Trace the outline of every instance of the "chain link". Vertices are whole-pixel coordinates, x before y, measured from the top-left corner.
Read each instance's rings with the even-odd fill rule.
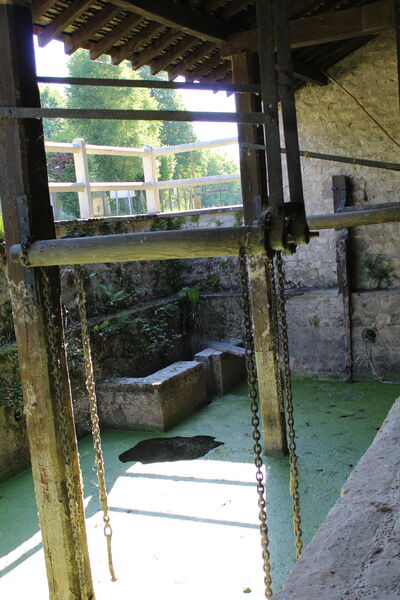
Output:
[[[80,541],[82,530],[82,522],[80,516],[79,506],[73,465],[71,459],[71,450],[67,411],[63,396],[63,385],[61,373],[60,347],[58,336],[58,329],[55,319],[52,302],[51,285],[47,270],[41,267],[40,272],[43,285],[43,294],[45,313],[47,324],[47,334],[51,369],[57,414],[57,424],[65,466],[65,479],[68,504],[74,550],[77,567],[80,590],[79,596],[75,593],[73,597],[77,600],[93,598],[92,594],[88,589],[85,560],[82,551]]]
[[[289,352],[287,324],[285,305],[285,279],[283,261],[281,252],[276,252],[276,259],[277,281],[277,304],[279,316],[280,332],[280,340],[282,349],[283,361],[283,386],[286,400],[286,404],[289,444],[290,482],[290,491],[293,501],[293,518],[296,553],[296,559],[300,556],[303,548],[301,518],[300,512],[301,508],[299,490],[298,465],[298,460],[296,452],[292,390],[289,357]]]
[[[105,471],[101,443],[100,427],[99,423],[93,366],[91,355],[90,340],[87,321],[86,304],[85,294],[83,281],[82,270],[78,264],[74,266],[76,283],[78,294],[78,305],[81,323],[82,346],[83,345],[86,380],[86,387],[88,391],[92,429],[93,444],[96,458],[97,474],[99,489],[99,498],[103,514],[104,532],[107,542],[108,564],[112,582],[116,580],[113,564],[111,543],[112,535],[105,478]]]
[[[260,429],[260,420],[258,414],[258,404],[257,375],[254,352],[254,342],[252,332],[252,326],[248,283],[245,253],[242,247],[239,253],[239,264],[241,281],[243,314],[245,327],[245,335],[244,339],[247,376],[249,391],[250,407],[252,415],[252,420],[256,473],[260,528],[263,564],[265,592],[265,597],[269,599],[272,595],[272,585],[268,529],[267,522],[266,499],[265,487],[263,482],[264,478],[263,470],[262,449],[260,443],[261,436]]]

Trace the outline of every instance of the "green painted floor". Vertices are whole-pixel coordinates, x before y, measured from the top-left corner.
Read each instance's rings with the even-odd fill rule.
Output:
[[[87,437],[80,442],[80,453],[85,485],[85,501],[90,552],[97,599],[128,599],[152,600],[156,598],[230,600],[263,597],[254,467],[246,386],[242,385],[214,402],[165,435],[212,435],[225,444],[202,458],[192,461],[143,465],[139,463],[120,463],[118,455],[141,440],[156,436],[137,432],[103,432],[103,442],[113,528],[114,560],[119,582],[109,582],[98,501],[91,440]],[[304,542],[309,541],[340,494],[340,488],[359,459],[371,442],[396,397],[400,396],[400,385],[384,385],[374,382],[348,384],[297,378],[294,383],[295,412],[300,472]],[[31,474],[26,470],[0,486],[0,597],[9,599],[29,596],[30,600],[42,600],[47,597],[44,563],[36,515]],[[291,502],[288,492],[288,461],[284,458],[267,458],[269,519],[274,589],[279,589],[294,563],[294,548],[291,525]]]

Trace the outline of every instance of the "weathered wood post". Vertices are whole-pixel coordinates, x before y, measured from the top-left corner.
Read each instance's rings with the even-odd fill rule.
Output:
[[[9,261],[8,272],[24,397],[26,419],[35,489],[51,599],[64,600],[88,600],[94,598],[86,539],[81,482],[68,376],[64,351],[60,304],[60,290],[58,268],[46,269],[52,289],[48,301],[51,309],[56,355],[51,352],[42,280],[37,271]],[[25,236],[35,236],[39,239],[54,238],[55,234],[49,196],[42,124],[38,119],[13,120],[3,119],[0,123],[0,146],[2,150],[0,192],[3,214],[6,246],[19,242]],[[39,106],[40,102],[35,69],[31,7],[29,0],[2,0],[0,4],[0,106]],[[59,412],[60,404],[64,418],[61,426]],[[67,443],[60,445],[61,432]],[[68,492],[67,481],[74,484]],[[55,379],[59,382],[57,394]]]
[[[254,332],[254,339],[259,392],[260,411],[262,418],[264,450],[266,454],[287,453],[286,429],[280,394],[280,374],[278,349],[274,334],[274,321],[271,284],[268,276],[265,257],[256,256],[248,260],[250,287]],[[265,153],[246,147],[246,143],[263,143],[262,130],[255,125],[238,125],[240,165],[245,224],[249,225],[257,219],[267,198],[266,182]],[[258,73],[257,56],[247,53],[238,53],[231,56],[233,79],[234,83],[257,83]],[[237,94],[236,99],[236,111],[241,112],[256,112],[260,110],[260,103],[253,94]]]
[[[350,233],[348,228],[337,229],[336,236],[336,251],[337,275],[339,291],[342,295],[343,309],[344,331],[345,371],[346,381],[351,381],[353,372],[352,333],[352,314],[351,291]],[[332,176],[332,185],[334,204],[334,211],[339,212],[349,204],[349,191],[348,178],[342,175]]]
[[[146,145],[143,149],[147,152],[143,158],[144,180],[152,184],[152,188],[150,190],[146,190],[147,210],[148,213],[160,213],[160,204],[159,191],[157,185],[158,176],[157,173],[157,165],[156,156],[153,150],[154,150],[152,146]]]
[[[85,188],[82,192],[78,192],[80,215],[81,219],[93,218],[94,215],[90,181],[89,169],[86,148],[85,140],[80,138],[75,138],[72,143],[74,147],[79,149],[79,151],[73,153],[74,164],[75,166],[76,181],[84,184]]]

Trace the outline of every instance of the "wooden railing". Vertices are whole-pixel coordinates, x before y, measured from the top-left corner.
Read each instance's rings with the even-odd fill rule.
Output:
[[[240,173],[163,181],[158,181],[157,157],[167,155],[232,145],[237,144],[237,138],[228,138],[205,142],[201,142],[156,148],[149,146],[138,148],[94,145],[86,144],[83,139],[77,138],[71,143],[45,142],[45,148],[47,153],[72,153],[74,161],[76,182],[50,182],[49,186],[56,217],[58,212],[54,195],[59,192],[78,192],[80,218],[91,218],[95,216],[94,204],[92,194],[96,192],[140,190],[145,192],[146,197],[147,213],[160,213],[160,190],[171,188],[190,188],[225,183],[240,180]],[[87,156],[91,155],[106,155],[132,157],[139,157],[143,160],[144,181],[126,182],[90,182],[89,166]]]

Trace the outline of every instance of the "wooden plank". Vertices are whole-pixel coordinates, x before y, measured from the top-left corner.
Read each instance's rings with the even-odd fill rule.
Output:
[[[161,57],[159,59],[150,61],[151,71],[152,75],[155,75],[173,62],[178,58],[182,56],[194,46],[198,43],[197,37],[189,36],[185,36],[184,38],[173,46]]]
[[[333,214],[324,214],[308,216],[307,221],[310,229],[317,230],[359,226],[379,224],[387,222],[400,222],[400,202],[397,207],[383,208],[367,210],[357,210]]]
[[[400,107],[400,0],[394,0],[395,4],[395,12],[396,34],[397,57],[398,85],[398,89],[399,109]]]
[[[92,4],[92,0],[76,0],[60,13],[52,22],[40,31],[42,32],[38,36],[38,43],[40,47],[44,47],[53,39],[76,19]]]
[[[200,60],[213,53],[213,52],[217,46],[215,44],[208,42],[203,43],[188,56],[178,63],[178,65],[172,68],[168,68],[168,75],[170,80],[174,79],[182,73],[187,70],[196,65]]]
[[[183,258],[231,256],[238,256],[240,246],[244,246],[249,254],[259,254],[263,252],[263,244],[257,230],[247,227],[214,227],[188,230],[154,232],[73,238],[45,240],[32,243],[26,254],[31,265],[35,266],[79,264],[89,264],[131,261],[140,260],[163,260]],[[21,246],[17,244],[10,247],[10,256],[13,261],[19,261],[21,254]]]
[[[32,10],[34,19],[38,19],[39,18],[49,10],[55,2],[55,0],[32,0]]]
[[[281,411],[280,380],[278,349],[273,337],[274,324],[271,283],[268,277],[265,255],[249,259],[249,289],[251,298],[254,338],[259,394],[260,411],[263,427],[263,445],[266,453],[286,453],[287,447],[285,421]],[[243,206],[245,224],[250,226],[259,216],[261,209],[265,207],[267,199],[266,183],[265,154],[254,149],[244,148],[243,143],[263,140],[263,130],[253,125],[239,125],[238,129]],[[254,56],[246,53],[231,56],[233,81],[247,84],[258,81],[258,67]],[[242,94],[235,99],[237,110],[247,112],[260,110],[260,98],[247,94]]]
[[[318,85],[323,86],[327,85],[329,82],[327,76],[319,69],[311,64],[305,63],[296,59],[292,58],[293,73],[296,78],[301,80]]]
[[[352,366],[353,362],[352,343],[352,327],[351,282],[350,237],[348,228],[344,228],[337,231],[336,236],[336,251],[337,273],[339,291],[342,295],[343,309],[345,365],[345,371],[346,381],[352,381]],[[332,176],[332,185],[334,204],[334,211],[337,212],[345,208],[348,203],[350,194],[347,176]]]
[[[116,26],[106,35],[97,42],[94,45],[90,52],[90,59],[94,60],[111,49],[114,43],[126,36],[129,32],[143,20],[142,15],[131,14]]]
[[[148,47],[135,57],[132,61],[132,68],[137,69],[149,63],[158,53],[162,52],[171,45],[173,45],[179,41],[182,37],[182,33],[174,30],[166,30],[166,33],[165,33],[151,43]]]
[[[47,570],[50,596],[51,600],[94,599],[86,539],[80,472],[65,354],[62,344],[62,327],[58,268],[48,270],[52,290],[50,300],[54,326],[57,333],[58,356],[53,357],[47,339],[46,311],[44,307],[42,281],[35,271],[22,268],[21,264],[8,263],[8,273],[24,398],[25,412],[36,498]],[[42,125],[39,120],[19,121],[0,121],[0,144],[3,154],[0,190],[7,250],[13,243],[20,243],[22,235],[29,234],[44,239],[55,236],[53,220],[49,197]],[[5,104],[38,106],[40,101],[36,82],[31,13],[29,2],[0,4],[0,106]],[[65,414],[64,435],[67,439],[67,453],[60,444],[61,431],[58,418],[60,405]],[[56,392],[52,366],[53,358],[57,358],[62,389],[59,396]],[[78,517],[78,522],[74,524],[71,519],[73,513],[68,498],[66,480],[75,482],[73,493],[73,508]],[[17,217],[17,206],[27,209],[25,220]]]
[[[158,22],[171,28],[178,29],[190,35],[218,43],[227,40],[228,33],[227,28],[227,24],[213,16],[196,9],[191,9],[179,2],[170,0],[113,0],[114,4],[128,10],[133,10],[147,18]]]
[[[207,340],[203,342],[206,347],[237,356],[241,357],[245,357],[246,352],[244,348],[233,344],[228,342],[214,341]]]
[[[100,30],[115,17],[121,12],[121,8],[117,8],[112,5],[108,5],[104,9],[100,11],[85,24],[79,28],[80,29],[71,35],[65,37],[64,42],[64,51],[69,55],[73,53],[90,39],[96,32]]]
[[[297,20],[290,22],[289,36],[292,48],[299,48],[379,33],[392,29],[394,25],[393,4],[392,0],[381,0],[377,2],[356,7],[322,14]],[[228,42],[221,46],[221,56],[230,56],[235,53],[244,51],[253,52],[258,50],[257,29],[242,32],[231,36]]]

